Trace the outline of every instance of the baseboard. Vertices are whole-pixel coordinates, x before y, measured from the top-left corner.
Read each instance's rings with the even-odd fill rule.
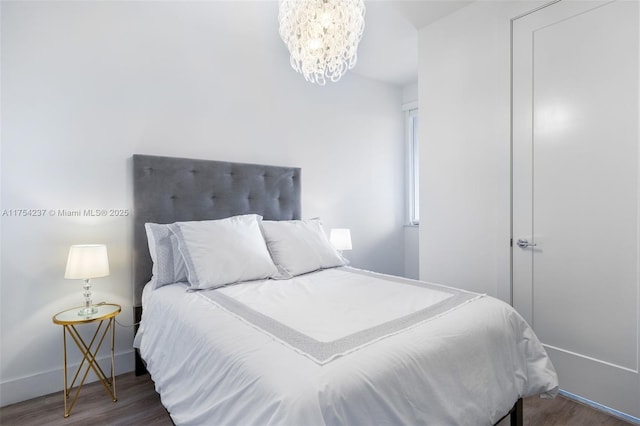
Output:
[[[61,365],[60,368],[0,383],[0,407],[27,400],[56,392],[62,392],[63,386],[63,369]],[[115,354],[115,371],[116,375],[134,371],[134,351],[130,350],[122,353]],[[98,361],[106,374],[109,374],[110,359],[108,355],[99,358]],[[79,364],[68,365],[69,376],[69,380],[72,378]],[[92,370],[87,377],[85,384],[97,380]]]
[[[598,403],[579,396],[563,390],[559,390],[559,394],[565,397],[581,403],[621,419],[634,424],[640,425],[640,418],[635,417]]]

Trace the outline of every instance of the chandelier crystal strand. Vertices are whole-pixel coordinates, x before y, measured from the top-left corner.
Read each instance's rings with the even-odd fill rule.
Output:
[[[290,62],[293,69],[302,74],[306,80],[323,86],[327,79],[335,83],[349,70],[355,66],[357,59],[357,48],[363,34],[365,9],[364,0],[279,0],[279,32],[290,53]]]

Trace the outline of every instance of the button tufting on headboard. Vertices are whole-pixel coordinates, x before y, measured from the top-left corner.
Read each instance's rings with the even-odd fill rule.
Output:
[[[145,222],[171,223],[176,221],[218,219],[239,214],[254,213],[262,215],[266,220],[280,220],[301,219],[301,187],[300,183],[301,169],[297,168],[226,162],[142,155],[133,155],[134,177],[134,306],[140,306],[143,286],[151,279],[151,263],[144,226]]]

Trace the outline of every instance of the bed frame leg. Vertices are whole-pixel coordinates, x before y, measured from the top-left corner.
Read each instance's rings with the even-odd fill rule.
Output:
[[[523,399],[519,398],[516,402],[514,406],[511,411],[510,420],[510,426],[523,426]]]
[[[523,426],[523,420],[524,422],[523,413],[523,399],[519,398],[509,412],[499,420],[494,426],[502,423],[508,416],[510,419],[510,426]]]
[[[138,349],[134,349],[135,357],[135,375],[138,376],[142,375],[147,374],[146,366],[139,353]],[[138,324],[139,324],[141,319],[142,313],[142,306],[134,306],[134,324]],[[134,332],[137,332],[139,326],[135,325]]]

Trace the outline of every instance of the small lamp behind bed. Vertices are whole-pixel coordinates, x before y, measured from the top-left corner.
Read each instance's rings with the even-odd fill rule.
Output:
[[[68,279],[80,279],[84,280],[83,291],[85,302],[84,308],[79,311],[78,315],[85,316],[89,316],[96,313],[98,309],[92,305],[90,279],[109,275],[109,268],[107,250],[106,245],[100,244],[93,244],[91,245],[72,245],[70,248],[64,277]]]
[[[352,250],[352,245],[350,231],[349,229],[339,229],[331,229],[330,236],[330,241],[337,250],[341,253],[345,250]]]

